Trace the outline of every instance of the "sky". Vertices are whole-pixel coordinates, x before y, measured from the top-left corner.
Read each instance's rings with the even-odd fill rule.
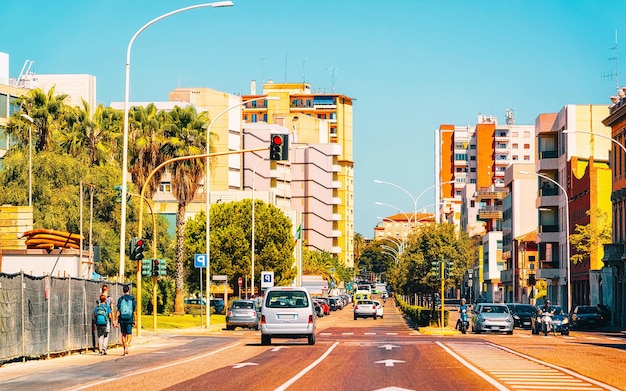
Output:
[[[609,104],[621,72],[619,36],[625,36],[626,2],[598,0],[474,0],[378,0],[234,0],[234,7],[193,9],[164,18],[145,29],[132,44],[130,67],[130,101],[167,101],[169,91],[177,87],[206,87],[234,94],[249,94],[251,80],[256,80],[259,93],[263,82],[308,82],[316,92],[334,92],[353,97],[355,197],[355,231],[370,239],[379,216],[391,216],[399,211],[410,214],[416,206],[433,213],[434,190],[426,190],[435,184],[434,134],[441,124],[476,125],[478,113],[495,116],[503,124],[507,108],[513,110],[516,124],[532,125],[539,114],[559,111],[567,104]],[[31,71],[41,74],[89,74],[97,77],[97,102],[106,105],[124,100],[126,52],[131,38],[146,23],[171,11],[202,3],[194,0],[31,0],[3,2],[0,8],[0,51],[10,54],[10,77],[17,78],[26,60],[34,61]],[[374,183],[377,179],[397,186]],[[424,193],[415,206],[414,198]]]

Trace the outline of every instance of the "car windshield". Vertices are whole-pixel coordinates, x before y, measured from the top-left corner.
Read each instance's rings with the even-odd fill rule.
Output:
[[[588,306],[584,306],[582,307],[578,307],[577,312],[577,313],[582,314],[598,313],[599,312],[596,307]]]
[[[232,307],[235,309],[252,309],[254,308],[254,304],[251,302],[234,302]]]
[[[374,303],[370,300],[361,300],[357,302],[357,305],[371,305]]]
[[[507,313],[508,311],[508,307],[503,305],[501,306],[482,306],[481,313]]]
[[[535,308],[531,305],[516,305],[513,310],[515,311],[513,312],[524,313],[530,313],[534,312]]]
[[[266,306],[269,308],[305,308],[309,306],[309,305],[305,291],[273,291],[269,292],[266,298]]]

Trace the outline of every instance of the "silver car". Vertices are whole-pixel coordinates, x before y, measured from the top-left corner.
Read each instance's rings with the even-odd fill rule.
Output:
[[[479,303],[473,310],[472,331],[476,333],[480,333],[484,331],[494,331],[505,332],[512,335],[514,326],[514,320],[507,305],[500,303]]]
[[[265,296],[262,302],[261,315],[261,343],[264,345],[271,344],[271,338],[307,338],[309,346],[315,344],[316,317],[313,301],[307,289],[300,287],[272,287],[267,289]]]

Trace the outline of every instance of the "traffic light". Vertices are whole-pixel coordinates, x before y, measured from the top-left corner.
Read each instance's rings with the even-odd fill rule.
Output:
[[[152,260],[150,259],[142,259],[142,276],[151,276],[152,274]]]
[[[535,274],[530,274],[528,280],[528,285],[531,287],[533,287],[535,284],[536,283],[535,278]]]
[[[154,259],[153,262],[152,275],[155,277],[161,276],[165,276],[167,275],[167,271],[166,260],[162,259]]]
[[[284,161],[288,160],[288,134],[270,134],[270,161]]]
[[[143,252],[145,249],[145,242],[143,239],[139,238],[132,238],[130,242],[130,260],[134,260],[137,261],[143,260],[144,257]]]

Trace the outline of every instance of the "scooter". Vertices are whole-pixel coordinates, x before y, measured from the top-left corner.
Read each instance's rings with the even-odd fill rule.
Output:
[[[554,331],[555,336],[556,335],[556,331],[553,324],[552,317],[552,313],[548,311],[544,311],[541,318],[542,322],[541,323],[542,331],[544,334],[544,336],[547,336],[548,332]]]
[[[458,328],[461,332],[462,334],[466,334],[467,330],[469,327],[469,319],[467,311],[467,309],[465,308],[461,310],[461,315],[460,313]]]

